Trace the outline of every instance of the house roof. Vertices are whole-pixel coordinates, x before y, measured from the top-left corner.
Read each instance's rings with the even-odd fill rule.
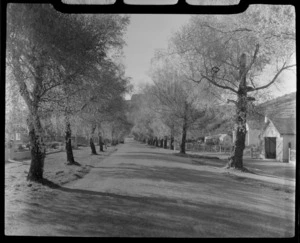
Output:
[[[296,134],[296,119],[290,118],[276,118],[278,119],[273,119],[271,120],[274,125],[280,134],[289,134],[293,135]]]

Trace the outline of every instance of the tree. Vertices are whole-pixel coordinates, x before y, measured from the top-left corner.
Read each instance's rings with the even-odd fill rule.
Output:
[[[26,119],[28,115],[28,110],[24,101],[19,92],[17,85],[13,82],[13,78],[11,74],[11,71],[8,67],[6,70],[6,74],[5,97],[5,141],[8,142],[12,137],[15,132],[20,132],[20,130],[26,132],[27,130],[27,126]]]
[[[155,110],[161,113],[168,117],[168,119],[164,119],[167,123],[171,120],[172,121],[171,126],[178,126],[182,128],[181,137],[180,153],[185,153],[187,130],[201,118],[206,117],[208,110],[208,104],[205,104],[204,99],[209,97],[204,93],[205,87],[201,87],[187,81],[182,67],[174,64],[174,59],[172,63],[167,59],[161,66],[154,69],[152,75],[152,79],[155,85],[149,90],[157,100],[158,103]]]
[[[129,84],[129,78],[125,76],[124,68],[123,65],[118,65],[112,62],[107,62],[105,68],[99,72],[99,74],[96,78],[96,80],[100,80],[102,82],[87,83],[81,94],[81,97],[85,97],[83,100],[83,104],[81,108],[81,116],[86,122],[90,124],[91,128],[90,139],[90,143],[92,154],[97,154],[93,138],[96,128],[98,131],[98,137],[99,141],[100,151],[103,151],[103,144],[101,143],[102,137],[101,132],[101,123],[113,120],[120,112],[123,113],[126,111],[126,107],[123,104],[123,97],[125,93],[130,91],[131,87]]]
[[[45,4],[9,4],[8,9],[7,42],[7,54],[6,58],[7,64],[11,67],[14,78],[19,87],[21,96],[24,98],[29,111],[28,124],[30,132],[32,160],[27,180],[40,181],[43,179],[43,168],[45,155],[44,132],[40,119],[41,111],[41,104],[49,100],[49,93],[53,94],[57,93],[49,91],[59,90],[60,85],[71,82],[75,77],[82,76],[89,76],[91,68],[94,71],[96,63],[99,66],[107,56],[108,51],[110,47],[116,47],[118,48],[124,44],[122,37],[125,28],[128,22],[128,17],[124,17],[117,15],[93,16],[95,15],[65,15],[54,10],[51,5]]]
[[[236,138],[233,151],[228,163],[228,167],[233,167],[239,169],[243,169],[243,153],[245,146],[246,125],[247,115],[249,108],[255,100],[254,96],[260,91],[268,88],[277,81],[280,74],[285,71],[295,67],[292,61],[295,50],[295,18],[294,9],[290,6],[279,6],[255,5],[249,8],[245,14],[236,16],[224,16],[212,17],[210,16],[192,17],[188,25],[184,26],[180,31],[175,34],[172,40],[172,51],[181,57],[185,62],[193,65],[194,69],[194,77],[189,79],[199,84],[203,79],[216,88],[217,92],[223,92],[223,98],[227,96],[229,102],[233,103],[236,107],[235,122]],[[262,83],[259,77],[269,67],[273,68],[273,77],[267,82]]]

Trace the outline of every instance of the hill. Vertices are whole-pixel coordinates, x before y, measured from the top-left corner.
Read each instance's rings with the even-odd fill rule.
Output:
[[[263,103],[258,106],[258,110],[259,108],[263,113],[265,115],[271,118],[296,118],[296,92],[292,92],[294,93],[287,94]]]

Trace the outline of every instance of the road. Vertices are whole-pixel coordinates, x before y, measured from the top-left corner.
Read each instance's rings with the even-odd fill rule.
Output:
[[[23,207],[21,213],[16,213],[17,223],[6,228],[6,234],[12,233],[23,235],[72,236],[146,237],[289,237],[294,235],[295,195],[293,189],[288,189],[278,184],[274,184],[222,172],[220,168],[194,164],[191,159],[175,156],[162,149],[157,149],[132,141],[126,141],[124,145],[120,145],[117,152],[95,165],[87,176],[54,190],[34,205],[29,204]]]

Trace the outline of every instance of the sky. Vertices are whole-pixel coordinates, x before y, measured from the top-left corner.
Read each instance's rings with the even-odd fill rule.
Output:
[[[154,54],[156,49],[162,49],[167,48],[168,40],[173,32],[179,30],[181,26],[188,22],[190,15],[178,15],[168,14],[170,15],[156,14],[132,14],[125,38],[127,45],[124,49],[124,62],[126,69],[126,75],[132,78],[132,82],[137,93],[139,85],[146,83],[151,83],[151,79],[147,74],[150,68],[150,62]],[[270,92],[274,93],[274,97],[279,96],[296,91],[296,71],[285,71],[280,76],[281,82],[276,85],[272,85]],[[235,4],[239,3],[239,0],[187,0],[188,3],[205,5],[209,3],[210,5],[219,4]],[[130,4],[143,4],[147,3],[156,4],[164,3],[171,4],[177,3],[177,0],[124,0],[125,3]],[[113,4],[116,0],[62,0],[66,3],[91,4],[105,4],[112,2]],[[261,78],[267,81],[273,76],[267,73]],[[131,95],[127,95],[125,99],[130,99]]]
[[[171,36],[171,33],[176,31],[185,23],[187,23],[190,17],[189,15],[180,15],[136,14],[132,14],[130,24],[129,24],[125,38],[127,45],[124,49],[124,53],[125,57],[124,62],[126,69],[126,75],[132,78],[132,83],[136,88],[140,83],[151,82],[150,78],[147,74],[150,68],[150,63],[154,55],[156,49],[167,48],[168,40]]]
[[[135,88],[134,92],[138,92],[139,85],[146,83],[151,83],[151,80],[147,73],[150,68],[150,63],[154,55],[156,49],[163,49],[167,48],[168,40],[171,36],[172,32],[179,30],[181,26],[188,22],[190,15],[156,14],[132,14],[130,23],[125,36],[125,40],[127,44],[124,48],[124,56],[125,54],[124,62],[126,69],[126,75],[132,78],[131,82]],[[274,85],[270,90],[275,97],[296,91],[296,76],[295,71],[285,71],[279,77],[283,80],[279,85]],[[267,81],[271,78],[271,75],[264,75],[263,79]],[[130,99],[131,95],[127,95],[125,99]]]

